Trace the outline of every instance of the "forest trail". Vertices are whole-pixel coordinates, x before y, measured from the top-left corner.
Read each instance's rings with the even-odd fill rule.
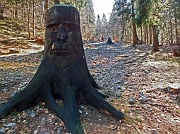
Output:
[[[102,88],[100,91],[110,96],[107,100],[118,109],[122,110],[127,116],[129,120],[122,121],[118,121],[107,115],[105,111],[101,112],[90,106],[85,104],[80,105],[80,117],[83,127],[87,134],[122,134],[131,133],[136,134],[140,133],[143,134],[147,133],[158,134],[171,133],[180,134],[180,108],[178,104],[180,89],[180,57],[174,57],[171,50],[175,46],[165,48],[161,46],[159,52],[153,53],[152,51],[152,46],[148,45],[139,45],[135,48],[130,44],[120,42],[113,44],[107,44],[103,43],[90,43],[84,44],[84,46],[88,68],[98,84]],[[39,52],[26,55],[15,55],[4,57],[0,57],[0,75],[1,73],[0,82],[0,104],[5,102],[18,91],[23,89],[34,75],[42,59],[42,52]],[[37,105],[37,106],[23,112],[19,112],[15,111],[5,118],[0,121],[0,130],[7,132],[7,134],[16,133],[35,133],[42,134],[46,132],[51,134],[62,133],[68,133],[62,121],[49,111],[44,108],[44,103]]]
[[[0,39],[0,57],[4,57],[16,55],[27,55],[32,53],[36,53],[42,51],[44,47],[45,46],[41,43],[38,43],[37,40],[34,39],[28,40],[26,38],[20,37],[16,37],[16,38],[2,39]]]
[[[26,55],[31,53],[35,53],[43,50],[44,42],[43,36],[39,37],[41,36],[34,37],[36,38],[27,39],[27,33],[22,31],[24,29],[24,25],[16,20],[14,20],[6,18],[7,19],[1,20],[0,18],[0,57],[4,57],[16,55]],[[45,33],[40,30],[38,30],[36,34],[39,35],[43,33]]]

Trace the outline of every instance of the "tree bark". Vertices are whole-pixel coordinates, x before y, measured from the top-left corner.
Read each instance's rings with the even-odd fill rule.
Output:
[[[177,22],[177,18],[175,16],[175,30],[176,40],[176,44],[179,44],[180,46],[180,40],[178,28]]]
[[[149,36],[150,42],[148,43],[152,44],[152,28],[150,24],[149,27],[149,34],[150,32]]]
[[[148,30],[148,26],[146,24],[145,28],[146,26],[146,44],[150,43],[149,42],[149,37]]]
[[[147,35],[146,26],[144,24],[144,42],[146,45],[147,41],[146,43],[147,36],[145,35]]]
[[[155,25],[152,26],[153,34],[153,48],[154,46],[153,51],[157,52],[158,50],[159,52],[159,47],[158,49],[159,45],[158,39],[157,26]]]
[[[44,20],[47,20],[46,19],[46,15],[45,14],[48,9],[49,5],[49,0],[45,0],[44,7]],[[47,23],[45,21],[43,22]]]
[[[136,25],[134,21],[135,21],[135,17],[134,8],[134,0],[132,0],[132,21],[133,35],[133,47],[135,47],[138,43],[138,38],[137,34]]]
[[[1,2],[0,4],[0,19],[3,19],[4,17],[4,6]]]
[[[18,3],[19,2],[15,1],[15,19],[18,19]]]
[[[143,28],[141,24],[140,34],[141,38],[141,42],[143,42]]]
[[[123,23],[121,36],[121,41],[125,40],[124,39],[125,30],[125,26],[124,23]]]
[[[31,13],[30,7],[31,5],[30,4],[31,0],[27,3],[27,5],[28,9],[27,7],[28,17],[28,23],[27,21],[28,25],[28,39],[31,39],[31,35],[30,26],[30,11]]]
[[[172,23],[171,18],[169,24],[170,22],[170,45],[173,45],[173,32]]]
[[[36,35],[35,30],[35,9],[34,11],[35,6],[34,3],[35,5],[35,0],[33,0],[33,6],[32,4],[33,8],[33,12],[32,10],[33,14],[33,37],[37,36]]]

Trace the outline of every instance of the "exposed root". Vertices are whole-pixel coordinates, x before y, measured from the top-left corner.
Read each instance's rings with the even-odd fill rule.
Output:
[[[84,96],[88,103],[93,106],[99,109],[103,109],[106,110],[112,115],[116,118],[118,119],[122,119],[124,118],[124,114],[120,111],[119,111],[116,109],[110,104],[106,101],[104,99],[98,92],[97,90],[92,87],[91,89],[86,89],[84,93]]]

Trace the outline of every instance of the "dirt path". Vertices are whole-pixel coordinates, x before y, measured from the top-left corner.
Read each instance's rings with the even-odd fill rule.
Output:
[[[165,53],[164,49],[157,53],[151,53],[152,48],[151,46],[143,45],[134,48],[127,44],[117,43],[110,45],[106,45],[102,43],[98,44],[94,43],[95,44],[86,44],[84,45],[88,67],[91,73],[97,82],[102,88],[101,91],[110,96],[107,100],[108,101],[117,108],[126,113],[128,120],[124,121],[117,121],[110,116],[95,109],[95,108],[85,104],[80,105],[80,116],[82,124],[87,134],[139,134],[137,133],[145,134],[149,133],[156,134],[180,134],[180,110],[177,99],[178,92],[180,91],[180,59],[172,56],[171,53]],[[25,133],[32,134],[61,134],[68,133],[62,121],[52,114],[46,109],[44,107],[44,103],[42,103],[24,112],[14,112],[0,121],[0,131],[4,131],[8,134],[16,133],[17,134]],[[39,66],[42,56],[42,52],[23,56],[17,56],[17,55],[6,57],[0,57],[0,97],[0,103],[4,103],[6,101],[18,91],[24,88],[33,76]]]
[[[43,43],[44,42],[38,43],[38,40],[27,40],[27,39],[22,37],[14,38],[10,37],[12,38],[6,39],[0,39],[0,57],[6,57],[16,55],[16,56],[21,55],[27,55],[32,53],[36,53],[42,51],[44,46]]]

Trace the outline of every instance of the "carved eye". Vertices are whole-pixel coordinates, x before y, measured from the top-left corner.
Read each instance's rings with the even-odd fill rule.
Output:
[[[59,28],[59,26],[55,24],[54,24],[47,26],[46,31],[49,32],[58,32]]]
[[[58,27],[53,27],[52,30],[53,32],[57,32],[58,31]]]

